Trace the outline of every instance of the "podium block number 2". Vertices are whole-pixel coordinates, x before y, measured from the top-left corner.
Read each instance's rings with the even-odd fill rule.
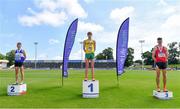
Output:
[[[11,92],[15,92],[15,87],[13,86],[11,86],[10,89]]]
[[[88,88],[90,88],[90,92],[93,92],[93,84],[92,82],[89,86],[88,84]]]

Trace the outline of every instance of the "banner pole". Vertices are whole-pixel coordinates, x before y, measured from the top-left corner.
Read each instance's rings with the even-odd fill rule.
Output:
[[[119,88],[119,76],[117,74],[117,85]]]
[[[64,83],[63,71],[62,70],[60,78],[61,80],[60,79],[61,83],[60,81],[60,87],[63,87]]]
[[[65,86],[64,85],[64,80],[63,73],[61,77],[62,81],[61,87]]]

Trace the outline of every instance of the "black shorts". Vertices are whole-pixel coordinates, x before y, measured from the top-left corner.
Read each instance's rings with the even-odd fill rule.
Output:
[[[166,69],[167,67],[167,62],[156,62],[156,66],[160,69]]]
[[[23,66],[23,62],[15,62],[15,67],[22,67]]]

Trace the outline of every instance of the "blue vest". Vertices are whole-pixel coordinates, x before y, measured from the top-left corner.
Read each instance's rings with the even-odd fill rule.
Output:
[[[23,50],[21,48],[20,50],[16,50],[15,53],[15,62],[19,62],[23,63],[25,59],[23,52]]]

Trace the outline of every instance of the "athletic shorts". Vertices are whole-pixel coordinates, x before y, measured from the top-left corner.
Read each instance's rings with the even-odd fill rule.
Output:
[[[167,62],[156,62],[156,66],[160,69],[166,69],[167,67]]]
[[[15,62],[15,67],[22,67],[23,66],[23,62]]]
[[[85,55],[85,59],[93,60],[94,58],[94,53],[86,53]]]

